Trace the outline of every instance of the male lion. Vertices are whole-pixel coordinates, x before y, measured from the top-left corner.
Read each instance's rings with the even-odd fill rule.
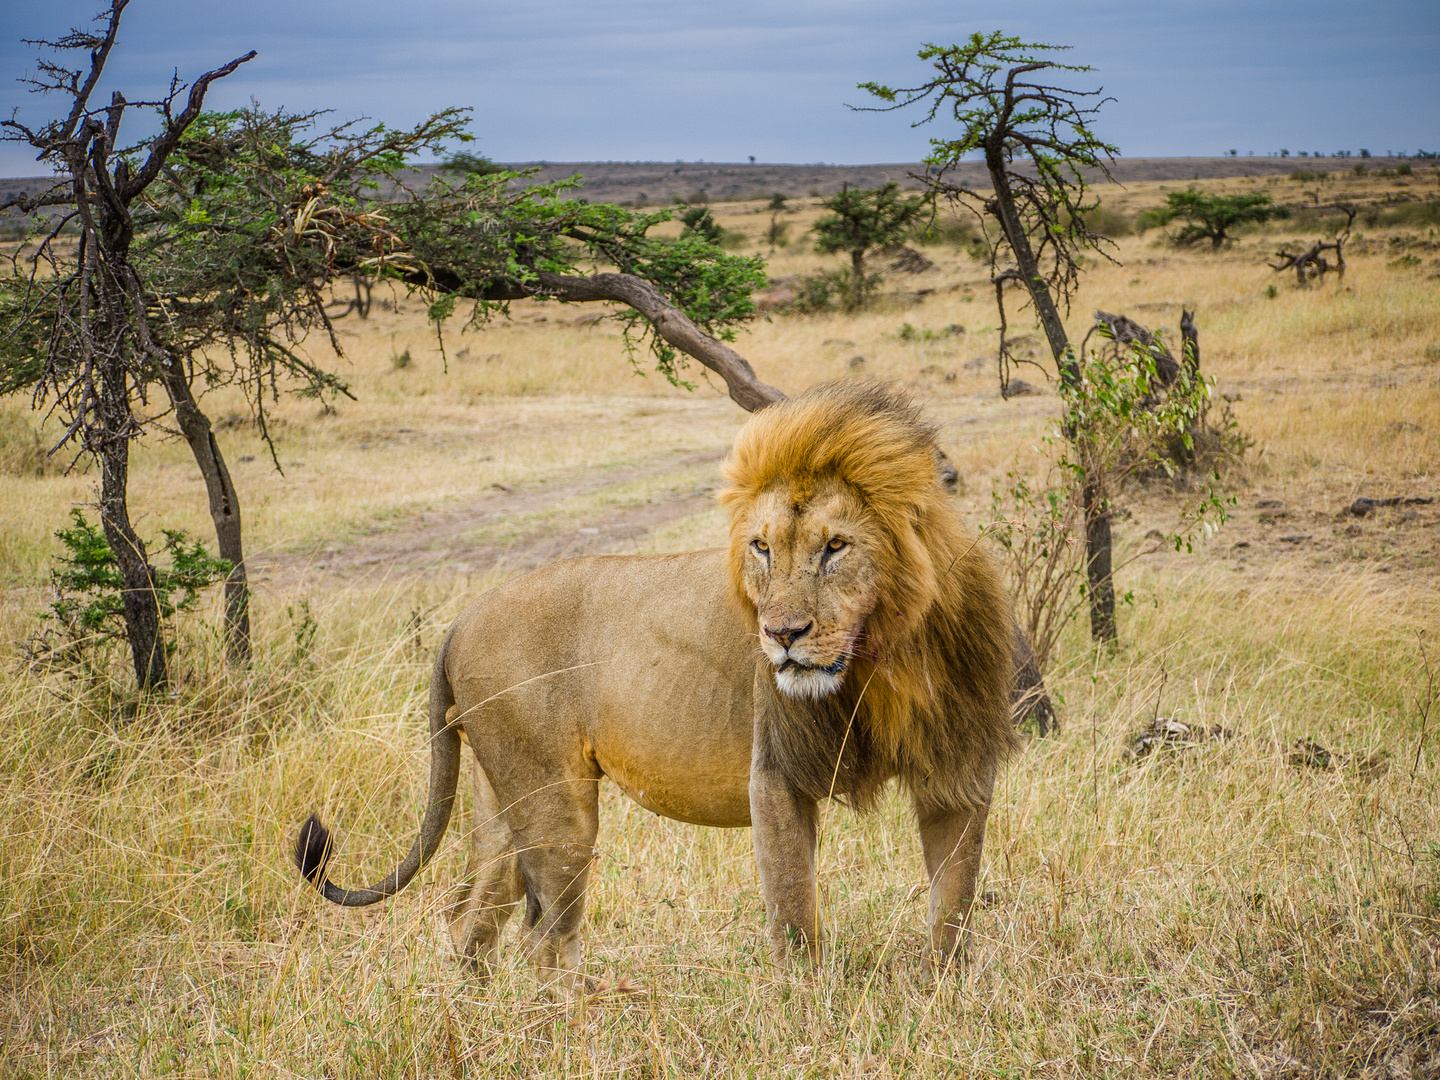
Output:
[[[445,637],[432,674],[430,796],[419,837],[395,872],[370,889],[345,890],[325,879],[330,838],[314,815],[303,825],[295,856],[303,874],[336,904],[374,904],[403,888],[438,848],[448,823],[457,782],[462,731],[474,755],[474,810],[466,878],[448,912],[456,950],[487,971],[511,908],[526,899],[527,948],[543,967],[571,982],[579,977],[582,905],[598,830],[598,781],[605,775],[647,810],[683,821],[719,827],[751,827],[771,939],[779,961],[798,950],[817,957],[822,943],[815,878],[817,802],[829,796],[868,808],[893,776],[907,788],[916,811],[930,888],[929,920],[931,956],[944,962],[964,947],[996,769],[1017,744],[1008,699],[1012,668],[1012,620],[995,571],[937,483],[935,434],[903,393],[882,383],[830,383],[756,413],[736,437],[720,499],[731,513],[729,548],[668,555],[588,557],[559,562],[489,591],[469,606]]]

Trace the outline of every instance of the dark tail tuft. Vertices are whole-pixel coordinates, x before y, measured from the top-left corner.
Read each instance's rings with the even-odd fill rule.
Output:
[[[294,855],[295,861],[304,878],[317,888],[323,885],[325,878],[325,868],[331,852],[332,838],[316,814],[312,813],[302,825],[298,836]]]

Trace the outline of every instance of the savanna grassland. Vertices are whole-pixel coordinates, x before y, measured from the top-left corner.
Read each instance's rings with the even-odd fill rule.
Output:
[[[345,912],[300,885],[289,858],[296,824],[314,808],[339,832],[334,876],[354,885],[386,873],[412,840],[426,793],[425,687],[439,636],[470,595],[529,566],[579,552],[676,550],[722,542],[718,463],[745,415],[692,368],[693,393],[631,372],[617,330],[593,309],[524,302],[483,333],[447,332],[444,361],[421,305],[396,294],[338,325],[353,400],[276,404],[277,471],[238,398],[206,398],[242,498],[255,592],[256,661],[246,672],[227,667],[215,630],[219,601],[182,621],[173,694],[136,701],[123,656],[88,672],[29,669],[20,650],[50,599],[47,575],[71,506],[94,501],[95,478],[83,465],[67,476],[35,449],[56,432],[21,400],[0,401],[0,631],[8,645],[0,682],[0,1077],[61,1076],[864,1076],[1440,1076],[1440,711],[1426,677],[1440,665],[1440,503],[1397,504],[1361,518],[1341,513],[1358,496],[1440,497],[1440,225],[1422,218],[1357,221],[1345,277],[1301,290],[1262,262],[1280,243],[1318,239],[1322,223],[1301,214],[1243,234],[1224,251],[1178,250],[1134,220],[1180,184],[1099,188],[1120,265],[1091,261],[1068,323],[1077,340],[1097,307],[1174,331],[1183,305],[1196,311],[1203,363],[1253,446],[1223,470],[1233,517],[1192,552],[1152,551],[1147,532],[1168,530],[1185,493],[1163,483],[1117,493],[1122,606],[1120,647],[1096,652],[1074,624],[1046,678],[1062,704],[1060,734],[1030,741],[996,788],[970,965],[936,982],[923,975],[924,883],[915,829],[898,794],[870,817],[827,809],[818,867],[833,948],[819,971],[782,973],[769,964],[749,832],[700,829],[650,816],[607,785],[586,935],[588,971],[608,987],[579,1003],[552,999],[512,946],[489,985],[468,978],[453,961],[439,910],[464,858],[458,835],[394,903]],[[992,487],[1008,470],[1037,476],[1057,399],[1036,367],[1016,372],[1041,392],[1002,401],[995,372],[996,318],[986,272],[961,243],[922,247],[933,269],[887,272],[879,304],[861,314],[772,315],[736,342],[764,380],[787,390],[859,373],[904,381],[924,404],[962,478],[957,500],[977,528],[993,519]],[[130,491],[139,530],[210,536],[203,488],[183,440],[150,437],[137,448]],[[771,254],[763,203],[714,206],[741,251],[765,254],[776,280],[842,263],[816,254],[803,232],[819,211],[802,198],[776,218],[789,232]],[[1401,184],[1433,197],[1434,169],[1404,177],[1250,178],[1203,185],[1322,202]],[[1156,715],[1234,736],[1135,759],[1129,739]],[[1306,738],[1330,751],[1329,761],[1293,751]]]

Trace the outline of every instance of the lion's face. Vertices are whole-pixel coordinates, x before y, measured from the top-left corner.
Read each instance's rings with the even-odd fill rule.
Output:
[[[861,501],[849,487],[836,480],[820,484],[801,499],[789,485],[777,485],[763,492],[740,513],[732,528],[732,540],[743,563],[743,585],[756,610],[760,645],[774,669],[777,687],[789,696],[821,698],[839,690],[878,598],[880,585],[875,552],[879,537]]]

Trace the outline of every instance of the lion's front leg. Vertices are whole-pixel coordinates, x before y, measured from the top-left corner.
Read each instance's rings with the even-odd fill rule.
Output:
[[[956,960],[965,960],[969,944],[971,914],[974,902],[989,807],[989,803],[966,810],[941,810],[927,807],[917,802],[920,837],[930,885],[929,902],[930,962],[942,966]]]
[[[749,791],[755,853],[766,908],[768,928],[777,964],[785,965],[791,957],[803,952],[816,962],[822,957],[823,935],[819,917],[815,863],[817,803],[794,793],[783,777],[752,762]]]

